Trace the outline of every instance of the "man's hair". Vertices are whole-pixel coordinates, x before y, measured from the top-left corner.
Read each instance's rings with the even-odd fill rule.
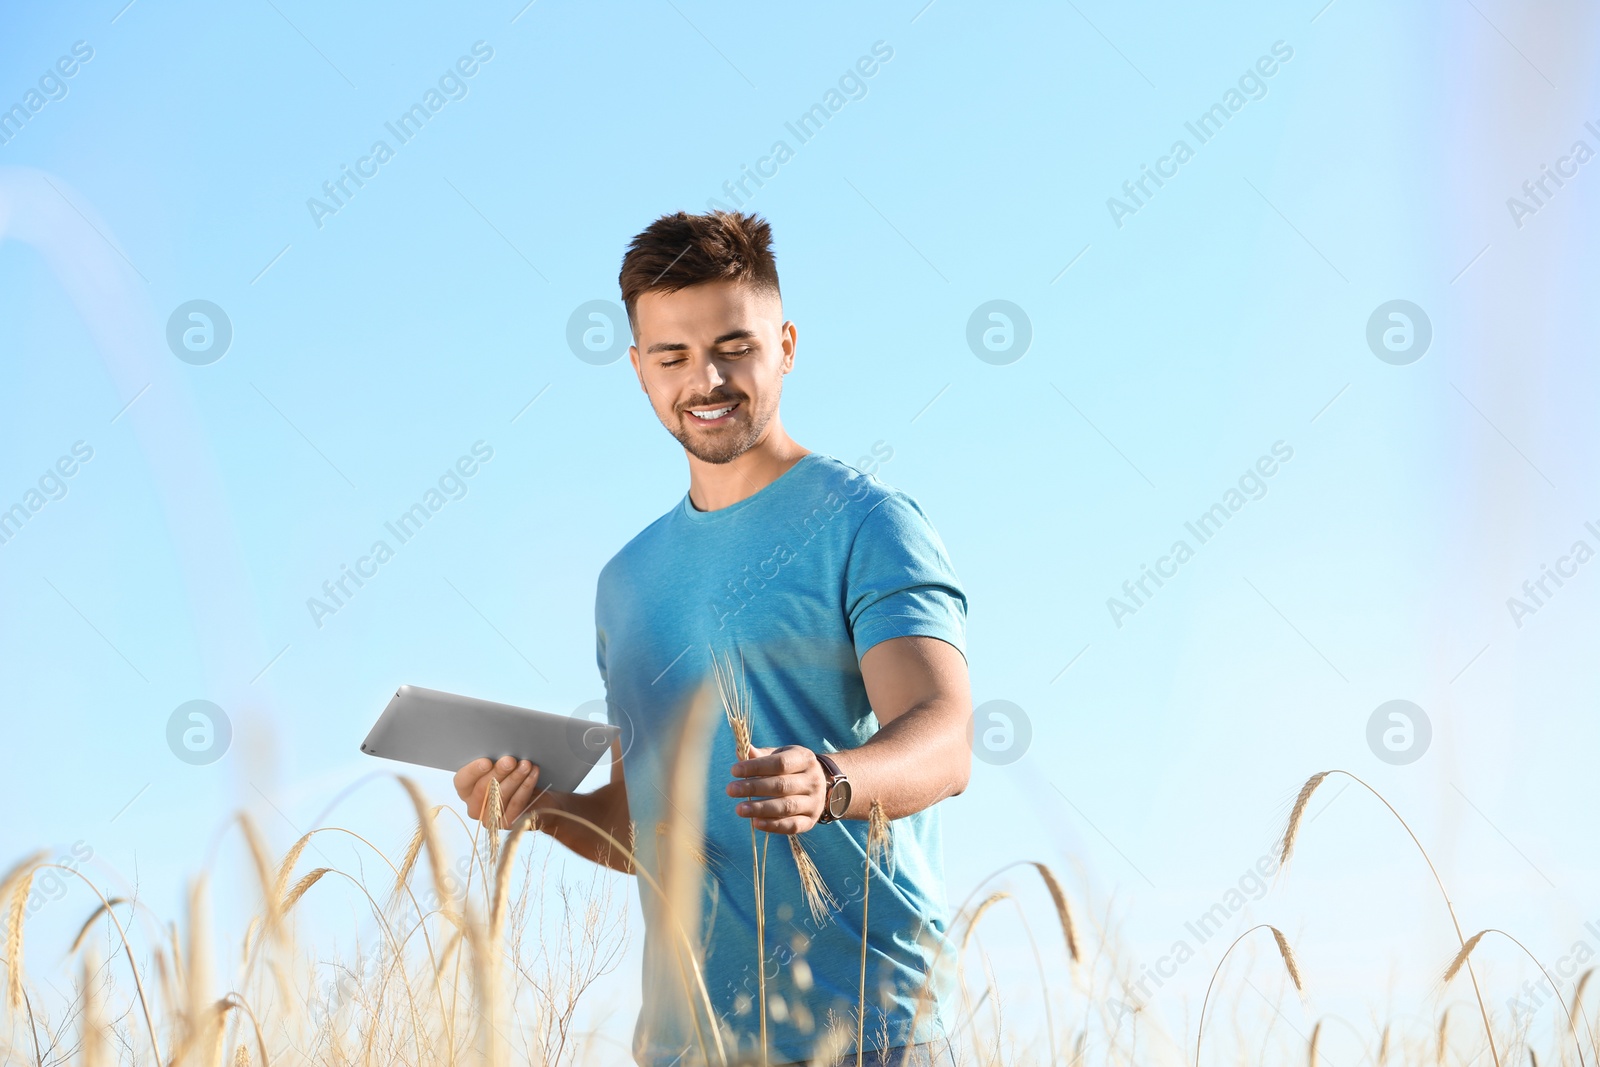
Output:
[[[636,307],[639,296],[648,291],[671,292],[697,284],[723,280],[734,280],[781,297],[775,260],[771,248],[771,226],[758,215],[719,211],[694,216],[681,211],[659,217],[634,238],[623,258],[618,281],[634,338],[638,338]]]

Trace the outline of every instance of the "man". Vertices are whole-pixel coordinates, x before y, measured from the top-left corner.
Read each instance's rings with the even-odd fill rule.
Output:
[[[597,658],[611,721],[622,728],[608,785],[586,794],[537,793],[537,768],[526,762],[477,760],[456,774],[456,789],[479,819],[491,776],[500,781],[506,825],[532,810],[541,829],[584,857],[626,871],[634,864],[575,815],[631,847],[640,867],[659,880],[658,836],[670,824],[673,738],[719,662],[749,689],[753,751],[741,762],[722,712],[694,752],[709,757],[702,837],[693,843],[706,864],[702,920],[704,997],[721,1021],[729,1058],[769,1063],[808,1061],[827,1035],[854,1065],[859,1020],[865,1063],[950,1063],[944,1002],[950,963],[937,801],[964,791],[970,772],[971,703],[965,649],[966,599],[938,535],[912,498],[833,458],[805,450],[786,433],[778,410],[783,378],[795,365],[797,327],[784,319],[769,225],[757,216],[723,212],[695,216],[680,212],[657,219],[631,242],[619,279],[633,334],[631,366],[658,419],[683,447],[691,477],[685,497],[615,554],[599,575],[596,603]],[[698,1054],[688,1016],[699,995],[682,971],[681,941],[654,888],[641,878],[646,975],[633,1055],[646,1067],[692,1062]],[[762,900],[755,899],[750,827],[766,835],[799,835],[838,908],[819,921],[808,912],[795,856],[782,836],[766,856]],[[865,886],[868,817],[875,801],[889,820],[893,862],[874,865]],[[866,1010],[858,1021],[865,894]],[[757,1002],[765,970],[766,1012]],[[758,1048],[763,1013],[768,1048]]]

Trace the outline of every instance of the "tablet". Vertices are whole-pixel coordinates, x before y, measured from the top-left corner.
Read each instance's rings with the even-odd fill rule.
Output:
[[[539,767],[538,787],[558,792],[574,792],[620,732],[616,726],[402,684],[360,746],[369,755],[455,772],[480,757],[496,759],[506,755],[528,760]]]

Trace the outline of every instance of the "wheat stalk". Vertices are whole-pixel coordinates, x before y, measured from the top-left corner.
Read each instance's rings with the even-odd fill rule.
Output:
[[[1299,966],[1286,938],[1279,929],[1269,924],[1258,924],[1241,933],[1225,950],[1210,978],[1202,1004],[1197,1026],[1194,1067],[1199,1067],[1204,1025],[1209,998],[1219,973],[1233,949],[1251,933],[1264,928],[1270,931],[1292,981],[1298,991],[1303,995],[1304,987]],[[1303,795],[1310,795],[1304,789]]]
[[[98,970],[95,953],[92,949],[83,955],[82,968],[82,996],[83,1000],[80,1037],[81,1047],[81,1062],[84,1067],[103,1067],[106,1043],[94,973]]]
[[[447,912],[451,910],[452,897],[448,893],[448,880],[444,860],[428,803],[419,786],[409,778],[401,776],[399,780],[412,802],[429,857],[431,875],[436,896],[439,902],[439,910]]]
[[[753,885],[755,901],[758,1001],[758,1022],[761,1062],[765,1065],[768,1047],[765,954],[764,864],[757,852],[755,827],[752,819],[750,826],[751,837]],[[733,682],[731,661],[725,669],[711,650],[714,678],[727,720],[734,737],[736,757],[742,761],[751,758],[753,746],[751,738],[750,707]]]
[[[1443,898],[1459,941],[1465,946],[1466,940],[1449,895],[1431,858],[1407,822],[1385,797],[1361,778],[1345,770],[1336,769],[1315,774],[1303,786],[1297,798],[1278,852],[1282,864],[1287,864],[1305,807],[1312,793],[1321,782],[1332,774],[1341,774],[1362,787],[1389,810],[1409,836],[1428,867]],[[1472,983],[1489,1050],[1495,1067],[1502,1067],[1486,1005],[1471,964],[1467,961],[1466,968]]]
[[[126,902],[123,897],[113,897],[97,906],[82,926],[69,947],[68,955],[77,952],[95,921],[113,907]]]
[[[863,880],[863,908],[859,975],[856,1047],[856,1065],[860,1067],[863,1061],[865,994],[868,936],[868,911],[870,895],[871,871],[874,861],[892,861],[889,821],[879,800],[874,798],[869,809],[868,830],[865,852],[865,866]]]

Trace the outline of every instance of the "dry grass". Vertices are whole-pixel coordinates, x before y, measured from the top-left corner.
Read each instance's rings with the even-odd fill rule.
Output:
[[[560,1067],[629,1062],[626,1050],[594,1040],[593,985],[620,963],[625,942],[624,878],[574,861],[585,874],[568,878],[561,849],[522,820],[501,835],[430,804],[419,787],[405,781],[415,818],[393,860],[340,827],[323,827],[303,836],[277,861],[247,820],[240,819],[247,885],[259,884],[260,896],[237,951],[209,932],[206,877],[193,883],[182,924],[141,923],[142,904],[94,889],[94,906],[71,942],[73,994],[55,1001],[47,984],[30,980],[24,953],[29,890],[48,868],[88,884],[83,875],[30,856],[0,879],[10,1029],[0,1037],[5,1063],[105,1067]],[[982,880],[955,912],[934,958],[948,952],[961,979],[962,1003],[948,1027],[968,1064],[1158,1067],[1218,1063],[1228,1055],[1205,1044],[1230,1037],[1215,1016],[1224,988],[1243,998],[1243,982],[1223,975],[1235,947],[1266,930],[1292,988],[1305,996],[1310,980],[1286,935],[1268,923],[1246,929],[1216,960],[1186,1056],[1142,1004],[1128,1016],[1108,1016],[1104,1006],[1128,987],[1109,924],[1077,909],[1060,879],[1042,862],[1020,861]],[[1592,997],[1591,969],[1574,982],[1547,1049],[1507,1019],[1466,1048],[1460,1025],[1452,1047],[1449,1008],[1417,1025],[1388,1021],[1374,1027],[1368,1062],[1461,1067],[1502,1048],[1513,1061],[1587,1067],[1598,1049],[1583,997]],[[680,1027],[690,1038],[684,1063],[750,1063],[730,1020],[716,1018],[704,985],[703,950],[693,942],[703,857],[687,844],[699,828],[676,820],[657,830],[669,847],[663,880],[634,863],[645,892],[663,900],[682,995]],[[1030,903],[1060,926],[1066,958],[1034,948],[1045,1020],[1044,1038],[1019,1029],[1012,999],[1024,992],[1016,976],[990,959],[980,934],[1016,912],[1025,930]],[[1272,1046],[1251,1047],[1236,1005],[1230,1034],[1243,1062],[1348,1063],[1325,1020]],[[817,1022],[817,1061],[831,1063],[874,1040],[865,1027],[869,994],[864,935],[855,1008]],[[370,917],[373,934],[350,955],[324,957],[300,945],[303,932],[353,900]],[[891,877],[893,825],[875,803],[866,822],[862,930],[879,879]],[[343,834],[380,863],[376,879],[336,863],[300,868],[316,834]],[[1499,944],[1486,929],[1465,940],[1442,971],[1447,984]],[[1284,857],[1294,850],[1308,800],[1325,773],[1302,787],[1279,848]],[[704,769],[690,765],[674,788],[677,801],[704,787]],[[1041,881],[995,884],[1017,867],[1031,867]],[[702,710],[713,723],[730,705],[707,698]],[[810,971],[800,960],[789,965],[797,986],[806,987]],[[1077,1015],[1056,1041],[1061,1010]],[[331,971],[341,979],[331,987],[316,980]],[[417,885],[424,850],[430,874]],[[633,862],[630,844],[613,842]]]

